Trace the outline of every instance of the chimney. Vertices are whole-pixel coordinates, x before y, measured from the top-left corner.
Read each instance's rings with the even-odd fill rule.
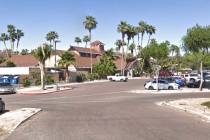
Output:
[[[102,42],[98,41],[95,41],[91,43],[91,47],[92,49],[98,51],[96,52],[102,53],[104,50],[104,44]]]

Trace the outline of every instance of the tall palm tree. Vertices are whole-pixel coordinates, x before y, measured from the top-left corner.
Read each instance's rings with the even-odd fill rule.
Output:
[[[79,37],[75,37],[75,41],[79,47],[79,43],[83,42],[82,41]]]
[[[123,63],[124,57],[123,48],[125,47],[122,47],[126,45],[125,42],[124,42],[121,40],[116,40],[115,45],[116,45],[118,50],[122,49],[121,58],[121,74],[123,74]]]
[[[24,35],[23,31],[19,29],[17,29],[16,33],[16,37],[17,41],[16,48],[18,49],[19,44],[20,40]]]
[[[44,91],[45,87],[45,61],[49,58],[50,58],[51,53],[52,49],[52,45],[46,44],[44,44],[40,46],[32,52],[33,56],[39,61],[39,65],[41,73],[41,87]]]
[[[9,34],[9,38],[11,46],[11,50],[14,51],[14,45],[16,38],[16,30],[15,26],[11,25],[8,25],[7,28],[7,30]]]
[[[143,21],[140,21],[139,23],[139,27],[138,30],[139,28],[138,32],[141,33],[141,48],[143,48],[143,41],[144,35],[146,31],[147,23]],[[139,41],[139,34],[138,36],[138,43]]]
[[[146,30],[149,35],[148,42],[147,43],[147,47],[149,45],[150,39],[153,34],[155,34],[156,30],[156,28],[154,26],[150,25],[148,25]]]
[[[91,16],[86,16],[86,19],[83,23],[85,27],[85,29],[87,29],[89,33],[90,43],[92,38],[91,31],[96,28],[98,23],[97,22],[95,18]],[[92,54],[91,45],[90,48],[90,53],[91,67],[91,75],[92,73]]]
[[[50,42],[50,44],[51,46],[53,42],[54,48],[55,58],[54,62],[55,60],[54,64],[54,66],[55,68],[57,63],[56,60],[56,53],[57,49],[56,48],[56,43],[59,41],[56,41],[60,38],[59,37],[58,33],[54,31],[49,31],[51,32],[48,32],[46,36],[46,40]]]
[[[90,37],[86,35],[83,37],[83,42],[85,42],[85,46],[87,49],[87,43],[90,42]]]
[[[131,43],[133,44],[129,45],[129,48],[128,48],[131,52],[132,56],[136,47],[135,43]]]
[[[65,53],[60,56],[61,58],[59,61],[59,65],[64,68],[65,68],[65,81],[68,82],[69,82],[69,73],[68,68],[69,66],[74,64],[75,63],[75,59],[73,54],[69,52],[63,52]]]
[[[9,40],[9,36],[5,33],[2,33],[0,37],[0,42],[1,40],[4,44],[4,45],[6,52],[8,59],[10,55],[9,55],[7,47],[6,42],[7,41]]]
[[[127,34],[127,49],[125,50],[128,50],[130,43],[131,37],[132,39],[132,26],[128,24],[127,27],[126,36]]]

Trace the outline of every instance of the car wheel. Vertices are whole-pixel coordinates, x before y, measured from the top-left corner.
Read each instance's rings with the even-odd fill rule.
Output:
[[[152,90],[153,90],[155,89],[151,86],[147,89]]]
[[[170,87],[167,89],[172,90],[174,89],[172,86],[168,86]]]
[[[123,82],[125,80],[121,79],[120,78],[120,82]]]
[[[112,78],[109,78],[109,81],[113,81]]]
[[[128,80],[127,77],[124,81],[125,82],[129,81]]]
[[[195,79],[191,78],[190,81],[190,83],[195,83]]]

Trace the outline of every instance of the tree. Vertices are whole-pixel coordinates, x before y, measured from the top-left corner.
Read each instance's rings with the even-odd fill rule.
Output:
[[[109,50],[103,54],[103,55],[98,63],[94,65],[93,69],[93,73],[98,76],[99,80],[100,79],[106,78],[108,75],[112,75],[116,73],[117,69],[115,63],[114,64],[115,57],[112,49]]]
[[[116,45],[118,50],[122,49],[121,58],[121,74],[123,74],[123,68],[124,68],[123,64],[124,60],[123,62],[124,58],[123,60],[124,57],[123,52],[123,46],[127,45],[125,44],[126,43],[121,40],[116,40],[115,45]]]
[[[156,30],[154,26],[150,25],[147,25],[146,27],[146,31],[149,35],[148,39],[147,46],[149,45],[150,39],[153,34],[155,34]]]
[[[79,47],[79,43],[83,42],[82,41],[79,37],[75,37],[75,41]]]
[[[14,45],[16,38],[16,30],[15,26],[11,25],[8,25],[7,28],[7,30],[9,34],[10,46],[11,44],[11,50],[14,51]]]
[[[85,42],[85,46],[87,49],[87,43],[90,42],[90,37],[86,35],[83,37],[83,42]]]
[[[58,41],[59,37],[58,33],[54,31],[49,31],[51,32],[48,32],[46,36],[46,40],[50,42],[50,44],[51,46],[53,42],[54,48],[55,58],[54,67],[56,67],[56,62],[57,64],[56,59],[56,44]]]
[[[24,55],[28,55],[29,54],[29,50],[27,49],[22,49],[21,53],[19,54]]]
[[[130,44],[128,49],[131,51],[132,57],[134,52],[132,51],[135,50],[136,46],[135,43],[132,43],[131,46]]]
[[[199,89],[202,90],[203,82],[203,64],[205,61],[207,54],[208,56],[208,51],[210,47],[210,26],[203,26],[197,25],[193,27],[188,29],[187,32],[187,33],[183,38],[183,44],[187,50],[191,53],[196,54],[201,54],[200,63],[201,80]]]
[[[69,66],[74,64],[75,63],[75,59],[73,54],[69,52],[65,52],[60,56],[61,58],[59,61],[59,65],[64,68],[65,68],[65,76],[66,82],[69,82],[69,73],[68,68]]]
[[[0,56],[0,64],[4,63],[6,60],[3,56]]]
[[[6,62],[6,67],[16,67],[16,64],[13,62],[9,60]]]
[[[50,58],[52,47],[53,46],[48,44],[44,44],[40,46],[36,49],[32,51],[34,53],[32,53],[35,58],[39,61],[39,65],[41,73],[41,87],[44,91],[45,87],[45,61],[49,58]]]
[[[16,33],[16,37],[17,41],[16,48],[18,49],[19,44],[20,40],[24,35],[23,31],[19,29],[17,29]]]
[[[6,42],[7,41],[9,40],[9,36],[5,33],[2,33],[0,37],[0,42],[1,40],[4,44],[4,45],[6,52],[8,59],[10,55],[9,55],[7,47]]]
[[[83,23],[85,27],[85,29],[87,29],[89,33],[90,42],[91,42],[92,36],[91,31],[96,28],[98,23],[97,22],[95,18],[91,16],[86,16],[86,19]],[[91,75],[92,73],[92,51],[90,46],[90,53],[91,57],[90,55],[91,59],[90,57],[91,61]]]
[[[139,24],[138,32],[141,33],[141,48],[143,48],[143,41],[144,35],[146,31],[147,23],[143,22],[145,21],[140,21]],[[139,34],[138,36],[138,43],[139,41]]]

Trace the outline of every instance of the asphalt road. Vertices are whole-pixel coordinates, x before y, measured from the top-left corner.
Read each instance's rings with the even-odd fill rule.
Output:
[[[170,108],[157,106],[155,103],[160,101],[187,98],[210,97],[210,94],[206,93],[188,94],[138,94],[128,92],[134,89],[143,89],[144,80],[130,80],[127,83],[111,82],[80,85],[75,86],[73,90],[59,93],[35,96],[11,95],[0,96],[7,102],[7,108],[11,110],[24,107],[34,107],[41,108],[44,110],[37,115],[36,115],[16,129],[6,140],[188,140],[210,140],[210,124],[202,121],[202,119],[187,113]]]

